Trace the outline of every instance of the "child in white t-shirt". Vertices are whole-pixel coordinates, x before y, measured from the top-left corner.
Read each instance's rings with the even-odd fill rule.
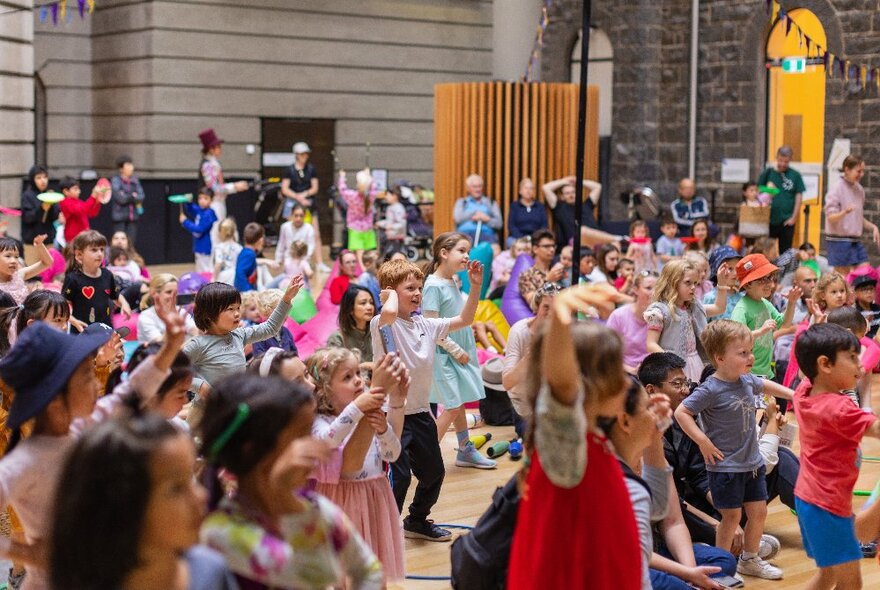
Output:
[[[404,260],[392,260],[382,265],[378,272],[383,307],[381,314],[370,321],[370,328],[374,351],[378,354],[383,350],[391,352],[385,342],[389,337],[396,351],[410,372],[411,383],[405,405],[404,427],[401,437],[402,451],[398,460],[391,464],[393,490],[398,509],[401,513],[413,473],[418,478],[418,486],[403,525],[405,537],[441,542],[451,540],[451,533],[428,520],[431,509],[437,501],[445,474],[434,418],[431,414],[429,400],[432,381],[436,341],[445,338],[449,332],[472,325],[479,300],[479,290],[472,289],[459,316],[450,318],[427,318],[414,314],[421,304],[424,274],[417,266]],[[473,260],[468,266],[469,284],[482,284],[483,266]]]

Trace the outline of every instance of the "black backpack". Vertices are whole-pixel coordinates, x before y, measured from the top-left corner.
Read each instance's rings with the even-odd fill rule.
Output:
[[[509,561],[520,496],[516,473],[504,486],[496,489],[492,499],[492,503],[480,518],[470,533],[459,536],[451,546],[451,584],[453,589],[470,590],[500,590],[506,588]]]

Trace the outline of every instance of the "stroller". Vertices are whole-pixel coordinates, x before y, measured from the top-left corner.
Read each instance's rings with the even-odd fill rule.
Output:
[[[406,210],[407,226],[407,234],[404,240],[403,252],[412,263],[419,259],[419,250],[421,250],[424,258],[429,261],[432,261],[433,227],[425,222],[418,206],[408,201],[403,203]]]

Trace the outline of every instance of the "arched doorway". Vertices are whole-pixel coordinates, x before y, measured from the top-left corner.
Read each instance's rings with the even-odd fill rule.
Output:
[[[775,153],[780,145],[790,145],[793,150],[792,166],[802,174],[808,189],[803,201],[805,206],[798,221],[795,237],[795,245],[807,240],[818,246],[822,224],[821,205],[824,180],[822,174],[824,156],[825,96],[826,73],[822,59],[815,46],[828,47],[825,30],[817,16],[809,9],[796,9],[786,13],[811,40],[809,51],[803,38],[799,37],[794,26],[786,33],[786,23],[777,19],[768,37],[767,48],[768,81],[767,88],[767,162],[775,162]],[[805,58],[802,69],[799,64],[789,58]]]

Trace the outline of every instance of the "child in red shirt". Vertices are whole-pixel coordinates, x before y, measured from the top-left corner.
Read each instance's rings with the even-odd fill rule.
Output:
[[[328,287],[331,301],[334,305],[339,305],[344,294],[356,276],[359,267],[356,255],[352,251],[344,250],[341,254],[339,260],[339,270],[340,274],[331,280]]]
[[[855,531],[852,504],[852,492],[859,474],[861,459],[859,444],[864,436],[880,438],[880,423],[875,416],[856,407],[842,391],[854,388],[862,374],[859,356],[861,347],[855,335],[839,325],[824,323],[814,325],[798,337],[794,351],[801,370],[806,377],[795,393],[793,402],[798,420],[801,452],[801,466],[795,489],[795,503],[805,550],[820,568],[810,582],[809,588],[861,588],[860,562],[862,553]]]
[[[60,204],[60,210],[64,217],[64,238],[66,243],[71,243],[78,234],[90,229],[89,217],[97,217],[101,207],[101,192],[94,191],[86,201],[80,200],[81,189],[78,181],[71,177],[67,177],[62,180],[60,187],[65,198]]]
[[[573,314],[590,306],[609,312],[620,295],[607,283],[569,288],[554,298],[549,327],[533,346],[531,374],[540,377],[535,412],[534,440],[528,440],[529,463],[512,544],[507,581],[509,590],[542,589],[640,590],[643,572],[640,545],[635,517],[621,470],[610,444],[595,424],[598,416],[615,416],[620,411],[629,381],[624,373],[621,341],[612,331],[596,323],[572,323]]]

